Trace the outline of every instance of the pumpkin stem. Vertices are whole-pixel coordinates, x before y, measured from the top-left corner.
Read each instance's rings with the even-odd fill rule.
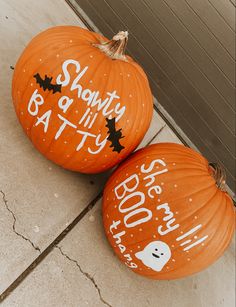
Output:
[[[211,173],[216,182],[217,187],[221,190],[225,192],[226,190],[226,174],[224,169],[223,166],[217,163],[209,163],[209,166],[211,170]]]
[[[128,39],[128,31],[119,31],[110,41],[106,42],[102,42],[99,44],[94,44],[94,46],[98,48],[108,56],[112,58],[113,59],[117,59],[125,61],[128,61],[124,53],[127,45]]]

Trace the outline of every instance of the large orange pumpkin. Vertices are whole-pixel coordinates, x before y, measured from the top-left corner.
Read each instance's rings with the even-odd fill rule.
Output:
[[[111,245],[118,256],[127,266],[137,273],[153,279],[177,279],[197,272],[207,267],[221,256],[231,241],[234,230],[234,210],[232,201],[228,194],[223,190],[224,180],[219,168],[210,163],[202,156],[193,150],[182,145],[169,143],[154,144],[138,151],[122,164],[118,168],[109,179],[104,190],[103,203],[103,221],[107,237]]]
[[[127,32],[120,32],[110,41],[99,34],[74,26],[62,26],[49,29],[35,37],[25,49],[16,65],[12,85],[12,93],[15,109],[20,122],[24,130],[37,149],[49,159],[66,168],[86,173],[96,173],[112,167],[134,150],[141,141],[147,131],[152,117],[153,107],[152,97],[147,78],[142,68],[129,57],[124,54],[125,47],[127,43]]]

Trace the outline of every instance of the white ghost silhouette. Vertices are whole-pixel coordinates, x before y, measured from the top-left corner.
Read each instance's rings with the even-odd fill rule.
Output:
[[[161,271],[164,266],[169,260],[171,256],[171,251],[169,247],[165,242],[159,241],[153,241],[148,244],[143,250],[136,253],[135,254],[136,257],[143,262],[143,264],[152,269],[155,271]]]

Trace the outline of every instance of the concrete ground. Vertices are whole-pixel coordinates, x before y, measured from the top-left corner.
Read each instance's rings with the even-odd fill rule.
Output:
[[[181,307],[220,306],[233,307],[235,303],[235,282],[234,249],[232,244],[223,257],[208,269],[197,275],[177,281],[152,281],[138,276],[127,269],[116,257],[107,242],[103,230],[101,216],[101,193],[108,174],[93,175],[89,176],[66,171],[50,162],[37,152],[24,134],[16,118],[11,98],[11,82],[14,65],[27,42],[38,32],[55,25],[68,24],[84,26],[64,0],[0,0],[0,132],[0,161],[1,165],[0,182],[0,291],[3,307],[33,307],[112,306],[123,307],[146,306]],[[151,127],[140,146],[144,146],[153,139],[153,142],[168,141],[182,143],[155,111]]]

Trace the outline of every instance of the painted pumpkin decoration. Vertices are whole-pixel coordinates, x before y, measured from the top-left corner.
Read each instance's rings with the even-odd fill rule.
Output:
[[[205,158],[193,150],[182,145],[171,143],[153,144],[138,151],[118,167],[108,181],[104,190],[103,203],[103,221],[107,237],[111,245],[118,256],[125,264],[135,272],[144,276],[155,279],[177,279],[200,271],[207,267],[221,256],[231,241],[234,230],[234,210],[233,203],[229,195],[223,189],[224,177],[220,168],[213,164],[209,164]]]
[[[24,130],[35,146],[44,156],[65,168],[86,173],[95,173],[103,171],[112,167],[123,159],[136,148],[144,136],[150,124],[153,110],[153,101],[147,77],[141,67],[128,56],[124,55],[128,33],[121,31],[109,41],[99,34],[74,26],[60,26],[49,29],[35,37],[25,49],[17,63],[15,68],[12,86],[12,93],[15,109],[20,122]]]

